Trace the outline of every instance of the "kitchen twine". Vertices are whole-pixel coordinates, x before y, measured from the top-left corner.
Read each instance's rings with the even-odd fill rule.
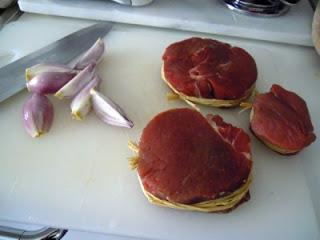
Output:
[[[205,212],[218,212],[226,210],[231,209],[237,205],[245,196],[249,192],[249,187],[252,181],[252,174],[251,171],[248,178],[240,188],[228,195],[223,197],[218,198],[213,200],[205,201],[193,204],[183,204],[172,202],[166,200],[160,199],[150,193],[144,189],[143,185],[139,176],[138,177],[141,188],[144,194],[150,203],[157,205],[175,209],[187,210]],[[136,169],[138,164],[139,158],[138,156],[139,152],[139,146],[131,141],[129,141],[128,146],[137,156],[132,157],[129,162],[132,169]]]

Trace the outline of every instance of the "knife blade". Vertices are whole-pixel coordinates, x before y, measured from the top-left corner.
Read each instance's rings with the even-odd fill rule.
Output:
[[[1,102],[25,88],[25,69],[34,65],[41,63],[52,63],[67,64],[86,50],[92,46],[99,37],[104,37],[111,29],[114,23],[108,22],[101,22],[75,32],[42,48],[7,65],[1,68],[0,69],[0,102]]]

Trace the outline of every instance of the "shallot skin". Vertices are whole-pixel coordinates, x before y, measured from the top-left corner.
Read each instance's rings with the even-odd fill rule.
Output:
[[[90,92],[92,97],[92,102],[94,111],[100,120],[107,124],[120,127],[132,128],[134,125],[132,121],[127,117],[125,113],[120,106],[119,106],[110,99],[99,92],[91,88]]]
[[[54,117],[54,111],[53,106],[49,99],[45,96],[37,93],[33,93],[26,101],[23,106],[23,125],[28,134],[33,137],[38,137],[49,131],[52,125]]]
[[[95,75],[96,69],[96,64],[92,63],[82,70],[72,79],[60,89],[59,90],[59,91],[55,93],[55,96],[60,99],[67,98],[71,98],[75,96],[78,92],[80,92],[83,87],[90,82]]]
[[[88,66],[88,65],[93,63],[96,64],[100,61],[102,57],[105,50],[105,46],[103,40],[100,38],[99,38],[92,47],[85,52],[79,59],[75,65],[74,69],[81,70]]]
[[[37,75],[29,81],[27,83],[27,87],[30,92],[42,94],[54,94],[72,79],[77,75],[73,72],[44,72]]]
[[[67,73],[76,73],[77,71],[66,65],[49,63],[40,63],[26,69],[25,74],[26,81],[30,81],[33,78],[40,74],[47,72]]]
[[[92,106],[90,90],[98,87],[102,80],[97,74],[82,90],[78,93],[72,101],[70,106],[71,108],[71,114],[74,119],[79,120],[83,120],[86,115],[90,112]]]

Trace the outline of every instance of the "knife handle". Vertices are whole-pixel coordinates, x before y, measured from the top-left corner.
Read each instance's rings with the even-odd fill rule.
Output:
[[[28,231],[20,229],[2,226],[0,226],[0,239],[3,240],[58,240],[63,238],[63,237],[67,232],[68,231],[64,229],[50,228],[45,228],[47,227],[38,230],[32,231]]]

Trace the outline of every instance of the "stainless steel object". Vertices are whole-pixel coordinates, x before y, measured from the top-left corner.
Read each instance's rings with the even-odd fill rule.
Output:
[[[17,1],[15,0],[0,0],[0,8],[6,8],[15,2]]]
[[[223,1],[229,9],[245,14],[254,16],[269,17],[279,16],[287,12],[290,8],[292,6],[298,3],[301,0],[223,0]]]
[[[39,230],[33,231],[27,231],[20,229],[13,228],[0,226],[0,239],[7,240],[57,240],[61,239],[66,233],[68,231],[64,229],[48,228],[43,228]]]
[[[280,0],[281,2],[287,5],[292,6],[297,4],[300,0]]]
[[[109,32],[113,25],[111,22],[101,22],[73,33],[39,50],[1,68],[0,69],[0,102],[4,100],[25,88],[25,69],[29,67],[42,62],[66,64],[68,63],[91,46],[100,37],[104,37]]]
[[[12,21],[16,20],[22,13],[19,9],[18,5],[13,5],[5,9],[0,10],[0,29],[5,25]],[[0,1],[1,3],[1,0]]]
[[[131,6],[143,6],[148,4],[152,2],[154,0],[112,0],[110,1],[116,2],[120,4]]]

